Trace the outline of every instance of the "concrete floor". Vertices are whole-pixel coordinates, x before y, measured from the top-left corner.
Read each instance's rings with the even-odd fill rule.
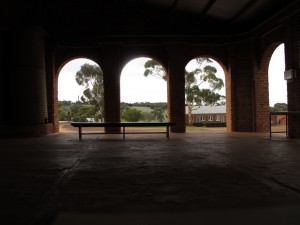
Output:
[[[270,140],[268,134],[232,133],[199,133],[171,134],[169,140],[163,135],[156,134],[138,135],[128,135],[124,141],[120,135],[85,136],[80,142],[76,133],[61,133],[44,137],[16,139],[0,139],[1,209],[0,225],[20,224],[25,225],[68,225],[85,224],[94,225],[137,224],[141,225],[156,224],[265,224],[300,224],[300,140],[288,140],[279,135]]]

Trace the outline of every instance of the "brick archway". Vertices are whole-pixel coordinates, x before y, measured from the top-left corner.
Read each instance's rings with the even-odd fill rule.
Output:
[[[270,126],[270,121],[269,114],[270,110],[269,97],[269,75],[268,77],[269,69],[269,64],[272,56],[276,48],[282,43],[278,42],[274,42],[267,47],[262,56],[260,63],[260,67],[258,71],[254,74],[255,90],[255,117],[256,125],[255,130],[258,132],[269,132]]]
[[[164,65],[156,59],[144,55],[136,58],[131,58],[130,61],[126,61],[126,65],[124,65],[120,78],[121,102],[131,103],[138,102],[165,102],[168,106],[167,97],[168,92],[167,87],[167,80],[164,79],[163,76],[168,76]],[[145,64],[150,60],[154,60],[157,64],[157,71],[154,70],[154,74],[150,74],[144,77],[144,72],[146,71]],[[126,82],[127,78],[131,83]],[[165,119],[169,119],[168,115]],[[147,118],[150,119],[150,117]]]
[[[99,64],[93,60],[83,56],[75,56],[77,57],[72,57],[65,60],[59,65],[58,65],[54,78],[54,91],[53,108],[53,114],[54,122],[53,120],[54,126],[54,132],[59,132],[59,124],[58,105],[58,94],[59,88],[58,90],[59,84],[59,76],[60,76],[62,71],[67,64],[72,62],[73,61],[83,59],[85,59],[93,62],[99,66]],[[75,78],[75,73],[74,75],[74,80]]]
[[[187,60],[187,64],[191,61],[197,58],[202,57],[206,57],[211,59],[220,66],[224,75],[224,83],[226,102],[226,130],[229,132],[233,131],[232,130],[232,126],[231,107],[231,97],[232,93],[231,88],[231,82],[229,73],[224,63],[219,58],[212,55],[208,55],[206,54],[204,55],[197,55],[192,58],[189,58],[188,62]]]

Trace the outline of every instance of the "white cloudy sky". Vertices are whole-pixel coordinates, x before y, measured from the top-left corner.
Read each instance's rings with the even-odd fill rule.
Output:
[[[121,75],[121,101],[130,103],[137,102],[167,102],[167,86],[164,80],[149,76],[144,78],[144,64],[149,58],[138,58],[131,61],[123,68]],[[286,82],[283,78],[284,68],[284,48],[283,45],[277,48],[272,57],[269,67],[269,85],[270,105],[272,106],[278,102],[287,102],[286,86]],[[64,100],[77,101],[82,94],[83,88],[76,83],[75,78],[76,72],[80,70],[80,66],[85,63],[94,64],[94,62],[87,59],[77,59],[72,61],[71,61],[64,66],[60,73],[58,83],[58,100]],[[217,69],[217,76],[221,78],[225,81],[223,71],[219,64],[215,63],[214,65]],[[186,66],[187,70],[191,70],[195,67],[195,63],[192,61]],[[219,93],[225,95],[225,89],[222,89]]]
[[[274,52],[271,58],[269,66],[269,95],[270,105],[272,106],[276,103],[287,103],[287,91],[286,80],[284,80],[285,62],[284,57],[285,59],[284,52],[284,46],[282,43]]]

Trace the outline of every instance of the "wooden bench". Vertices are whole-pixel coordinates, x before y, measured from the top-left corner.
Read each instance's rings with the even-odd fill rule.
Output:
[[[170,126],[172,126],[176,124],[172,122],[71,122],[72,127],[78,127],[79,140],[80,140],[82,139],[82,135],[99,134],[121,134],[123,135],[123,139],[125,139],[125,134],[134,134],[155,133],[165,133],[167,138],[169,138],[169,132]],[[85,127],[117,127],[122,128],[122,131],[120,132],[107,133],[107,132],[85,132],[81,129]],[[126,132],[126,127],[166,127],[166,129],[167,130],[158,132],[158,131],[152,132],[154,131],[148,132]]]

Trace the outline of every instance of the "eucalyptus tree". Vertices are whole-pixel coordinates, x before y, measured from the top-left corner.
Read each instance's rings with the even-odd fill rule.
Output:
[[[98,119],[102,119],[104,116],[104,93],[103,76],[103,72],[101,68],[97,65],[91,65],[87,63],[83,65],[82,65],[80,69],[76,74],[75,79],[77,83],[85,88],[83,92],[83,94],[80,99],[84,103],[86,103],[94,106],[95,118]]]
[[[224,87],[224,83],[222,79],[216,76],[217,70],[215,67],[211,65],[213,61],[206,57],[200,57],[196,58],[197,68],[189,72],[185,69],[185,103],[187,107],[188,115],[188,124],[192,124],[192,111],[204,105],[221,105],[225,104],[223,96],[216,92]],[[149,75],[165,80],[167,79],[165,71],[161,65],[156,61],[151,59],[147,61],[144,65],[145,70],[144,72],[144,76],[149,76]]]

